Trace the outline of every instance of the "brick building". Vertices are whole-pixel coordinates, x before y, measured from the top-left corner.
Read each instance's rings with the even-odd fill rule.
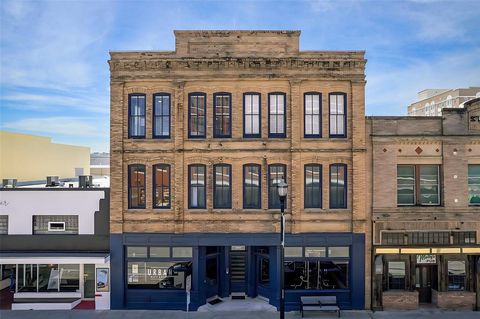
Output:
[[[413,116],[441,116],[443,108],[456,108],[463,107],[465,102],[480,96],[480,87],[470,87],[466,88],[446,89],[427,89],[422,91],[417,94],[417,100],[408,106],[408,115]]]
[[[196,309],[215,296],[259,296],[278,307],[279,275],[279,201],[275,184],[283,179],[289,184],[286,212],[286,252],[285,261],[286,309],[298,309],[300,296],[312,294],[336,295],[340,306],[345,309],[369,309],[370,293],[370,247],[365,245],[370,224],[366,180],[366,139],[364,111],[365,64],[364,51],[299,51],[299,31],[175,31],[176,51],[132,52],[111,52],[110,66],[111,76],[111,229],[112,309],[129,308],[185,309],[186,289],[191,285],[191,309]]]
[[[417,309],[421,303],[431,303],[440,308],[463,309],[478,309],[480,302],[479,288],[480,284],[480,216],[480,98],[465,103],[465,108],[443,109],[443,117],[367,117],[366,130],[370,140],[368,147],[369,183],[373,199],[372,222],[373,255],[372,308],[384,308]]]

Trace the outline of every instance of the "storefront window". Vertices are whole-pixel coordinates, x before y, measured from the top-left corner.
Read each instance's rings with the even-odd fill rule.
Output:
[[[185,289],[186,277],[192,273],[192,263],[189,261],[184,261],[180,262],[128,262],[128,289]]]
[[[330,261],[286,261],[284,265],[285,275],[285,285],[286,289],[310,289],[314,290],[331,289],[348,289],[348,262]]]
[[[146,258],[147,256],[147,247],[140,247],[131,246],[127,247],[127,256],[129,257]]]
[[[404,290],[406,286],[405,274],[406,274],[405,268],[406,268],[405,262],[401,261],[391,261],[389,262],[388,263],[388,288],[391,289],[397,289]]]
[[[79,277],[80,279],[79,264],[63,264],[65,265],[60,264],[58,268],[59,268],[60,280],[60,292],[75,292],[79,290]]]
[[[448,290],[465,290],[466,272],[466,266],[465,261],[448,261]]]
[[[57,264],[39,264],[38,267],[38,292],[46,292],[53,291],[58,292],[59,286],[59,272]]]
[[[324,247],[306,247],[305,250],[305,257],[326,257],[326,248]]]
[[[18,292],[37,292],[37,264],[18,264]]]
[[[303,247],[285,247],[285,251],[284,253],[285,257],[303,257]]]
[[[329,247],[328,252],[328,256],[331,257],[349,257],[349,247]]]
[[[150,257],[170,257],[170,247],[150,247]]]
[[[191,258],[193,253],[192,251],[192,247],[173,247],[172,249],[172,253],[173,257],[180,258],[186,257]]]

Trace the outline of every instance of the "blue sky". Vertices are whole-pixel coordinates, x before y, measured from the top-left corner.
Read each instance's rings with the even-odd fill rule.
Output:
[[[300,45],[302,50],[367,50],[367,68],[366,115],[404,115],[408,104],[414,100],[418,91],[427,88],[454,88],[480,85],[480,1],[434,1],[430,0],[392,1],[123,1],[44,1],[2,0],[1,4],[0,29],[0,101],[1,105],[0,129],[49,136],[56,142],[89,146],[94,151],[108,151],[109,135],[109,72],[107,63],[109,50],[174,50],[174,29],[293,29],[302,31]]]

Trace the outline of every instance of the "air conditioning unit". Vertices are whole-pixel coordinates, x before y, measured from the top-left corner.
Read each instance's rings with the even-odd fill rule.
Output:
[[[79,188],[89,188],[93,186],[93,179],[91,175],[80,175],[79,178]]]
[[[55,187],[60,186],[59,177],[57,176],[47,176],[47,180],[46,187]]]
[[[3,179],[2,185],[4,185],[1,187],[6,188],[16,188],[17,184],[17,179]]]

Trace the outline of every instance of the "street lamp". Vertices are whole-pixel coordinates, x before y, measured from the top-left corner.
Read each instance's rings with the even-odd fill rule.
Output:
[[[284,265],[285,231],[285,218],[284,214],[285,202],[288,190],[288,184],[282,179],[277,185],[277,189],[280,201],[281,217],[280,241],[281,245],[280,266],[280,319],[285,319],[285,304],[284,281]]]

